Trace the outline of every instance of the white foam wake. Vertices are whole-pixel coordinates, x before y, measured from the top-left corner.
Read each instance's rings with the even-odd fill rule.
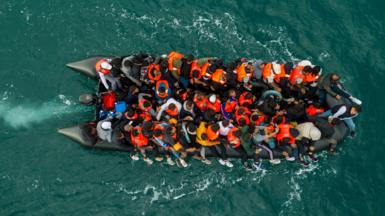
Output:
[[[73,101],[67,98],[63,95],[59,95],[58,97],[50,101],[40,104],[23,104],[17,105],[9,103],[8,100],[4,99],[0,102],[0,119],[4,121],[5,124],[13,128],[28,127],[33,124],[36,124],[55,117],[60,118],[64,114],[80,111],[81,109],[80,105],[78,105]]]

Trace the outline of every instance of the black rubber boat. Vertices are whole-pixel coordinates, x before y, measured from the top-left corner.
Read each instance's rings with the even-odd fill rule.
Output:
[[[108,150],[128,152],[132,151],[132,147],[119,141],[116,137],[117,134],[120,129],[119,124],[114,130],[112,143],[110,143],[103,141],[97,139],[95,127],[96,124],[92,122],[86,122],[70,127],[58,129],[58,132],[78,143],[84,147],[103,150]],[[68,67],[93,79],[98,79],[96,70],[94,66],[96,62],[109,56],[96,56],[87,59],[67,64]],[[333,127],[334,133],[331,139],[335,140],[339,143],[341,143],[347,135],[349,131],[346,125],[342,121]],[[319,152],[328,149],[330,144],[330,139],[321,139],[315,142],[315,152]],[[338,101],[334,98],[328,96],[327,101],[329,108],[343,102]],[[235,150],[230,149],[226,152],[229,158],[239,158],[240,156]],[[264,149],[261,153],[261,157],[265,159],[269,158],[268,154]],[[280,157],[282,156],[279,152],[273,151],[275,156]],[[206,153],[208,157],[212,157],[212,154],[208,151]],[[250,158],[254,152],[249,152],[249,156]],[[96,111],[95,119],[97,118],[98,112]]]

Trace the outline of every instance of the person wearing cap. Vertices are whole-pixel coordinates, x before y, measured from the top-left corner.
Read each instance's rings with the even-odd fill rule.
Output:
[[[111,122],[108,120],[101,120],[103,121],[99,121],[96,128],[97,130],[97,134],[100,139],[104,141],[106,141],[110,143],[112,142],[112,133],[113,131]]]
[[[208,98],[207,109],[211,109],[212,110],[216,113],[219,113],[221,110],[221,102],[215,94],[211,94]]]
[[[307,165],[308,163],[304,160],[303,156],[304,156],[307,151],[307,153],[310,159],[317,161],[317,159],[314,155],[314,145],[313,147],[314,142],[320,140],[322,135],[320,130],[311,122],[306,122],[299,124],[295,127],[299,132],[299,134],[296,139],[297,141],[299,152],[299,160],[302,164]]]
[[[106,90],[111,90],[115,91],[117,88],[117,87],[121,88],[121,86],[120,81],[116,78],[110,73],[112,69],[111,59],[101,59],[96,63],[95,68],[99,76],[102,83]],[[107,81],[110,82],[111,86],[110,87]]]

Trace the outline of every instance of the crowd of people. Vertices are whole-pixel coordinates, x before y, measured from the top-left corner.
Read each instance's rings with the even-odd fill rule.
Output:
[[[311,160],[316,160],[314,143],[321,139],[328,139],[330,153],[335,153],[337,141],[333,140],[334,126],[343,121],[349,129],[351,137],[355,136],[355,127],[353,120],[361,110],[361,101],[346,91],[340,81],[340,76],[335,73],[323,74],[322,67],[305,60],[295,63],[266,62],[241,58],[227,64],[221,58],[211,57],[197,59],[192,56],[173,51],[167,55],[157,56],[146,54],[139,54],[125,57],[105,58],[97,62],[95,68],[101,80],[99,90],[100,106],[100,114],[97,120],[97,133],[99,139],[111,142],[115,140],[132,147],[131,158],[138,161],[140,157],[149,165],[155,161],[162,161],[165,157],[168,165],[188,166],[186,158],[190,156],[207,164],[212,164],[207,156],[214,156],[224,166],[233,167],[232,162],[228,159],[228,155],[240,157],[245,169],[260,169],[262,153],[267,154],[269,163],[278,164],[282,159],[299,162],[306,166]],[[328,95],[344,102],[330,108],[326,101]]]

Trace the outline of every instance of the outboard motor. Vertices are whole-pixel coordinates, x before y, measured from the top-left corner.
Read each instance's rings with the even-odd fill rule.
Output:
[[[96,95],[92,94],[83,94],[79,96],[79,100],[80,104],[87,106],[91,106],[96,104],[97,99]]]

